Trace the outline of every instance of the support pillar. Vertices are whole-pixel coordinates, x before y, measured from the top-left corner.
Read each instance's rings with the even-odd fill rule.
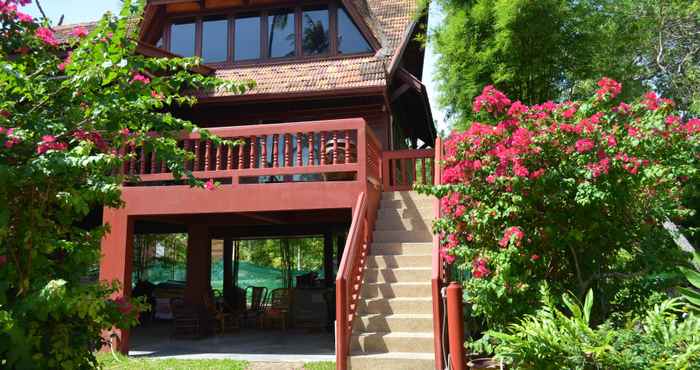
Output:
[[[211,241],[208,234],[208,229],[206,225],[188,225],[187,262],[186,285],[184,295],[184,299],[187,304],[195,306],[203,306],[203,295],[208,293],[210,288],[211,252]]]
[[[117,281],[120,285],[120,290],[114,294],[113,299],[122,296],[131,297],[132,279],[134,220],[129,218],[126,209],[103,208],[103,223],[110,225],[110,231],[103,238],[101,242],[101,256],[99,277],[100,281],[111,283]],[[129,330],[115,328],[105,333],[106,339],[118,337],[118,341],[112,340],[112,343],[116,344],[120,352],[127,354],[129,346]]]
[[[229,304],[234,304],[234,295],[232,283],[232,270],[233,248],[233,240],[229,238],[223,239],[223,293],[225,301]]]
[[[324,233],[324,259],[323,263],[324,271],[324,277],[325,287],[329,288],[333,286],[333,282],[335,277],[333,275],[333,239],[331,233]]]
[[[336,246],[335,265],[338,270],[339,268],[342,257],[343,250],[345,245],[346,239],[345,233],[342,232],[337,234],[336,239]]]
[[[447,288],[447,311],[448,337],[451,363],[455,369],[466,369],[465,359],[463,314],[462,289],[461,284],[452,281]]]

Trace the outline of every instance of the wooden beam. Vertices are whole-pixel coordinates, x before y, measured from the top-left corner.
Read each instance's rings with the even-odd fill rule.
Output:
[[[393,103],[399,99],[402,95],[411,89],[411,85],[407,83],[404,83],[392,93],[391,99],[390,99],[392,104]]]
[[[404,68],[400,67],[397,71],[396,76],[399,80],[405,83],[410,85],[416,92],[420,93],[424,90],[424,86],[421,81],[404,69]]]

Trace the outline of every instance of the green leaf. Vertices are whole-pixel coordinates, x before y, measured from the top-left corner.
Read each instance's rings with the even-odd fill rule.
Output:
[[[699,307],[700,309],[700,292],[687,288],[679,288],[679,291],[684,297],[687,300],[692,304]]]
[[[692,285],[698,288],[700,288],[700,272],[695,271],[684,267],[678,267]]]
[[[590,289],[587,294],[585,299],[584,306],[584,319],[587,324],[590,324],[590,320],[592,307],[593,303],[593,291],[594,290]]]

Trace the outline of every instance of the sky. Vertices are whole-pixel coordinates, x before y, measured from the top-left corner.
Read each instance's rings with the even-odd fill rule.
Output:
[[[59,20],[61,16],[64,16],[63,24],[68,24],[92,21],[97,20],[105,11],[119,12],[120,0],[39,0],[40,3],[47,16],[56,24]],[[436,84],[432,77],[434,71],[436,56],[429,42],[426,52],[423,76],[423,82],[426,86],[431,106],[433,117],[436,121],[438,131],[447,129],[448,124],[442,111],[438,109],[437,103]],[[435,7],[435,2],[432,2],[429,17],[429,28],[431,29],[441,22],[444,17],[444,13]],[[22,10],[36,17],[40,17],[41,14],[35,0],[29,5]]]

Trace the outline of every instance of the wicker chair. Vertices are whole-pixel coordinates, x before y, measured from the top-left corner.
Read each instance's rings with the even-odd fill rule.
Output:
[[[239,314],[227,307],[227,306],[223,301],[219,307],[214,301],[211,294],[204,294],[203,301],[208,315],[214,320],[216,325],[215,328],[221,334],[240,329],[239,322]]]
[[[182,298],[171,298],[171,310],[174,317],[173,321],[174,327],[173,337],[178,338],[200,338],[203,334],[203,328],[200,316],[197,312],[190,307],[187,306]]]
[[[280,323],[282,330],[287,330],[288,317],[290,309],[290,289],[281,288],[271,291],[270,296],[269,305],[262,316],[262,324],[263,328],[267,328],[276,323]]]
[[[260,320],[264,311],[264,305],[267,299],[268,291],[266,287],[261,287],[249,286],[245,289],[245,293],[244,297],[248,297],[248,290],[251,289],[251,302],[250,307],[245,310],[243,314],[243,320],[245,321],[251,317],[255,319],[257,326],[262,325]]]

